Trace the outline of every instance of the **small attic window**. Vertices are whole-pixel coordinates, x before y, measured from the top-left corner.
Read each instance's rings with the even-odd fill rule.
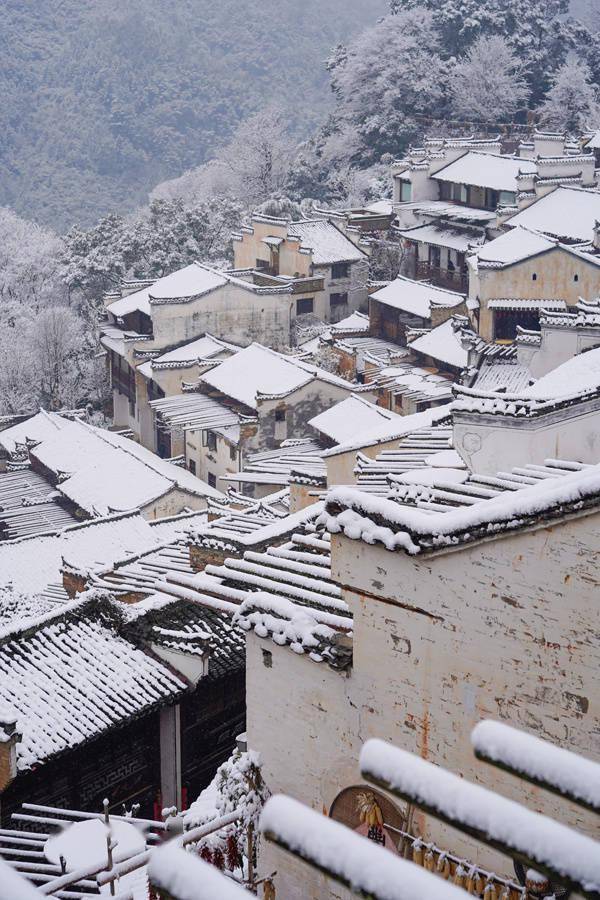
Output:
[[[578,282],[579,280],[579,274],[575,273],[577,274],[574,274],[574,279],[573,277],[574,282]]]
[[[537,281],[537,273],[533,273],[532,275],[532,279],[533,281]]]

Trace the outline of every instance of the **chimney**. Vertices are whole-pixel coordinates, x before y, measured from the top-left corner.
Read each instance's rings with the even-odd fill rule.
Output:
[[[0,794],[13,781],[17,774],[17,745],[23,737],[17,730],[17,717],[14,711],[5,708],[0,710]]]

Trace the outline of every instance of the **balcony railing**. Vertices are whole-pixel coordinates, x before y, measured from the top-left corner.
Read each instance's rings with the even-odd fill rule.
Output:
[[[433,266],[426,262],[417,262],[416,273],[417,278],[427,279],[437,286],[465,293],[468,288],[468,275],[457,270],[454,271]]]

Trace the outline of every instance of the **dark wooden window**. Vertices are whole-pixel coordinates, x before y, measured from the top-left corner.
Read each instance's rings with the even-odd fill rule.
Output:
[[[207,480],[210,487],[215,488],[216,488],[216,476],[212,473],[208,473],[208,475]]]
[[[275,410],[275,422],[286,422],[286,411],[285,407],[280,407]]]
[[[350,273],[350,263],[336,263],[332,265],[331,275],[332,279],[341,279],[349,277]]]
[[[196,475],[196,464],[194,460],[188,460],[188,470],[194,475]]]
[[[214,451],[216,450],[217,442],[216,433],[212,431],[207,431],[206,436],[206,441],[205,445],[209,450]]]
[[[308,314],[313,313],[314,307],[314,298],[299,298],[297,301],[297,315]]]

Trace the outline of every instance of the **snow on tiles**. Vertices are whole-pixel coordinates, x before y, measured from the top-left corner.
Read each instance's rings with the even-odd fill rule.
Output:
[[[471,740],[475,751],[485,759],[508,767],[523,776],[553,787],[562,793],[591,806],[595,809],[600,809],[600,765],[579,755],[544,741],[534,735],[523,732],[503,723],[491,721],[482,721],[472,731]]]
[[[542,515],[551,518],[569,507],[575,510],[596,499],[600,493],[600,466],[591,466],[556,479],[548,479],[493,498],[484,503],[440,513],[427,513],[421,510],[401,507],[390,499],[367,495],[352,488],[336,488],[329,492],[325,512],[320,520],[331,533],[342,533],[354,540],[362,539],[369,543],[381,542],[389,549],[403,548],[413,555],[428,547],[456,543],[460,540],[475,539],[481,528],[491,534],[507,529],[515,528]]]
[[[317,813],[295,800],[280,795],[270,799],[265,806],[260,821],[260,828],[263,834],[348,886],[354,891],[382,900],[415,900],[418,896],[429,900],[459,900],[465,896],[461,890],[354,833],[344,826]]]
[[[423,805],[447,822],[484,835],[488,840],[513,849],[517,853],[591,892],[600,892],[600,845],[592,839],[482,787],[468,782],[458,776],[403,750],[377,739],[366,742],[360,756],[360,770],[364,776]]]

